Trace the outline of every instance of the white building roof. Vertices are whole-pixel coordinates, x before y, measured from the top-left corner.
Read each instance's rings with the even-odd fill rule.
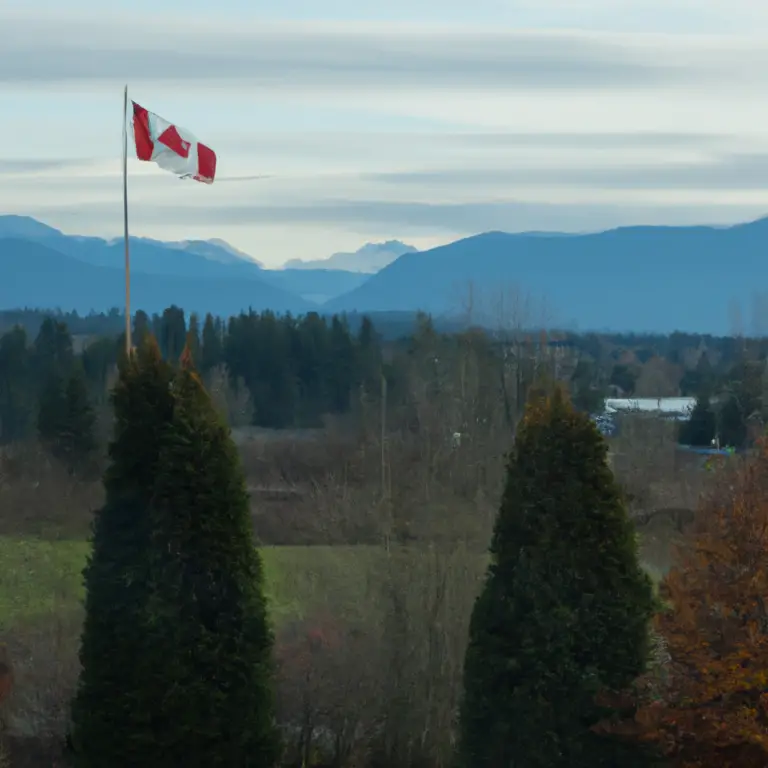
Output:
[[[696,397],[669,397],[667,398],[606,398],[605,403],[605,412],[610,413],[640,411],[638,412],[679,414],[688,413],[694,408]]]

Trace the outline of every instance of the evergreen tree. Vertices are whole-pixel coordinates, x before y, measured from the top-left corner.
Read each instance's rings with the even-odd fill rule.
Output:
[[[33,424],[34,398],[31,389],[32,380],[30,366],[30,354],[27,344],[27,336],[23,328],[17,326],[0,338],[0,444],[10,443],[25,438]]]
[[[247,493],[236,450],[185,353],[181,370],[170,373],[154,346],[151,356],[144,352],[144,362],[130,363],[121,380],[121,416],[113,448],[113,464],[107,479],[108,498],[94,542],[94,554],[87,573],[87,613],[82,650],[83,671],[74,713],[77,768],[95,766],[159,768],[163,766],[273,768],[278,755],[271,689],[271,633],[267,620],[261,561],[253,543]],[[119,525],[131,501],[134,523]],[[137,441],[151,424],[152,436],[144,447]],[[107,637],[115,646],[106,653]],[[118,630],[125,630],[125,640],[117,638]],[[95,658],[98,651],[112,660]]]
[[[577,409],[590,414],[598,413],[604,411],[604,403],[607,393],[606,388],[600,378],[600,372],[595,362],[582,359],[577,364],[570,378],[572,401]]]
[[[349,409],[352,390],[355,379],[355,347],[345,318],[333,315],[329,336],[330,355],[326,363],[331,412],[338,413],[344,413]]]
[[[186,337],[186,347],[190,352],[195,367],[199,369],[200,363],[201,343],[200,336],[199,319],[197,313],[192,313],[189,320],[189,324]]]
[[[224,358],[223,335],[221,327],[209,312],[205,318],[202,333],[202,341],[200,370],[205,373],[214,368],[222,363]]]
[[[83,375],[79,370],[75,370],[66,383],[65,392],[65,405],[64,418],[58,438],[58,448],[61,458],[69,464],[72,469],[82,466],[90,458],[97,448],[97,443],[95,435],[96,417],[89,398],[87,384]]]
[[[89,344],[82,352],[81,361],[83,371],[94,401],[104,404],[108,396],[108,384],[109,378],[125,346],[123,336],[122,346],[118,346],[116,339],[112,337],[102,337]],[[134,345],[139,346],[138,337],[134,337]]]
[[[157,692],[144,664],[147,627],[147,587],[150,582],[149,553],[152,537],[150,513],[163,437],[173,417],[174,399],[171,392],[172,370],[162,359],[156,343],[152,339],[128,359],[121,358],[118,382],[112,395],[116,430],[109,451],[110,464],[104,478],[106,501],[95,517],[92,536],[92,551],[83,574],[86,589],[85,616],[80,651],[82,669],[72,709],[72,740],[77,768],[125,767],[154,764],[146,756],[152,752],[153,724],[148,714],[157,706]]]
[[[177,362],[186,344],[187,328],[184,310],[175,305],[171,306],[164,310],[159,323],[160,334],[159,339],[161,351],[166,359]]]
[[[196,373],[192,369],[188,351],[174,383],[175,414],[164,441],[164,448],[157,472],[151,523],[156,542],[152,554],[149,612],[152,618],[144,663],[151,672],[159,703],[151,712],[157,720],[152,760],[141,764],[161,766],[272,768],[278,755],[272,696],[272,635],[268,623],[260,555],[254,545],[247,492],[237,450]]]
[[[41,392],[38,404],[37,425],[38,436],[43,443],[50,444],[55,441],[59,427],[64,418],[65,402],[65,381],[61,376],[53,375],[48,377],[46,382]]]
[[[683,423],[680,428],[680,442],[685,445],[698,446],[710,446],[716,434],[716,417],[709,396],[705,394],[698,397],[688,421]]]
[[[492,540],[490,564],[483,589],[473,610],[464,671],[464,695],[460,712],[459,765],[463,768],[575,768],[643,765],[647,757],[632,747],[590,730],[607,714],[595,701],[600,691],[625,689],[645,668],[649,642],[649,621],[655,606],[651,583],[639,565],[635,534],[606,459],[606,445],[587,415],[577,413],[559,388],[554,394],[537,396],[528,403],[509,461],[507,481]]]
[[[132,335],[132,344],[137,347],[141,346],[147,337],[151,332],[151,321],[147,313],[142,310],[138,310],[134,315]]]
[[[95,428],[95,415],[89,399],[86,381],[82,373],[77,369],[66,379],[53,373],[49,378],[40,398],[38,414],[38,435],[54,456],[66,464],[71,472],[83,467],[96,449]]]
[[[711,393],[715,383],[715,377],[713,369],[706,351],[702,351],[696,366],[693,370],[686,370],[680,382],[680,390],[682,395],[687,396],[691,395],[700,396]]]
[[[380,387],[382,360],[380,343],[372,322],[368,316],[363,316],[357,336],[358,376],[360,383],[365,391],[369,393],[378,393]],[[420,315],[418,319],[419,327],[414,335],[418,337],[422,333],[432,332],[431,321],[425,316]]]
[[[47,386],[52,375],[65,376],[71,372],[75,359],[71,336],[65,324],[50,317],[46,317],[43,322],[33,344],[32,353],[32,365],[35,380],[38,386],[37,395]]]

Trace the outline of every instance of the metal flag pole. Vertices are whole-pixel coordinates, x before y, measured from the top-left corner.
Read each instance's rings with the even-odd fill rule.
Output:
[[[126,85],[124,91],[123,136],[123,202],[124,226],[125,306],[125,320],[126,354],[129,357],[132,349],[131,326],[130,293],[130,269],[129,246],[128,213],[127,172],[128,138],[128,86]]]

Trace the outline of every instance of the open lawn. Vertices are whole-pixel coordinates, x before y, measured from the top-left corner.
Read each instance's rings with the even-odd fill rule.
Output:
[[[355,613],[372,601],[377,581],[377,572],[384,560],[384,551],[377,547],[353,546],[267,547],[262,549],[267,589],[272,614],[275,624],[321,610],[332,602],[334,611],[344,610]],[[82,571],[89,545],[82,541],[0,537],[0,631],[53,614],[78,610],[82,597]],[[668,569],[670,557],[669,534],[664,530],[648,532],[642,544],[643,559],[650,574],[657,580]]]
[[[266,547],[262,549],[268,597],[275,622],[303,616],[307,611],[322,610],[326,596],[333,595],[334,604],[352,609],[366,602],[380,549],[372,547]],[[34,621],[52,613],[77,609],[83,596],[82,571],[89,548],[87,542],[67,540],[52,541],[29,538],[0,537],[0,630],[21,622]]]

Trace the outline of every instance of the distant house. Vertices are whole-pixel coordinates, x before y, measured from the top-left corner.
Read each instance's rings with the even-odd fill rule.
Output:
[[[668,421],[688,421],[696,401],[695,397],[668,397],[664,398],[607,398],[604,402],[604,408],[602,413],[593,414],[592,418],[603,435],[610,437],[617,436],[619,429],[619,423],[616,417],[636,414],[648,417],[655,417]]]
[[[609,398],[605,400],[604,415],[640,413],[648,415],[656,415],[662,418],[679,421],[686,421],[690,419],[690,415],[696,401],[696,397],[668,397],[664,398]]]

